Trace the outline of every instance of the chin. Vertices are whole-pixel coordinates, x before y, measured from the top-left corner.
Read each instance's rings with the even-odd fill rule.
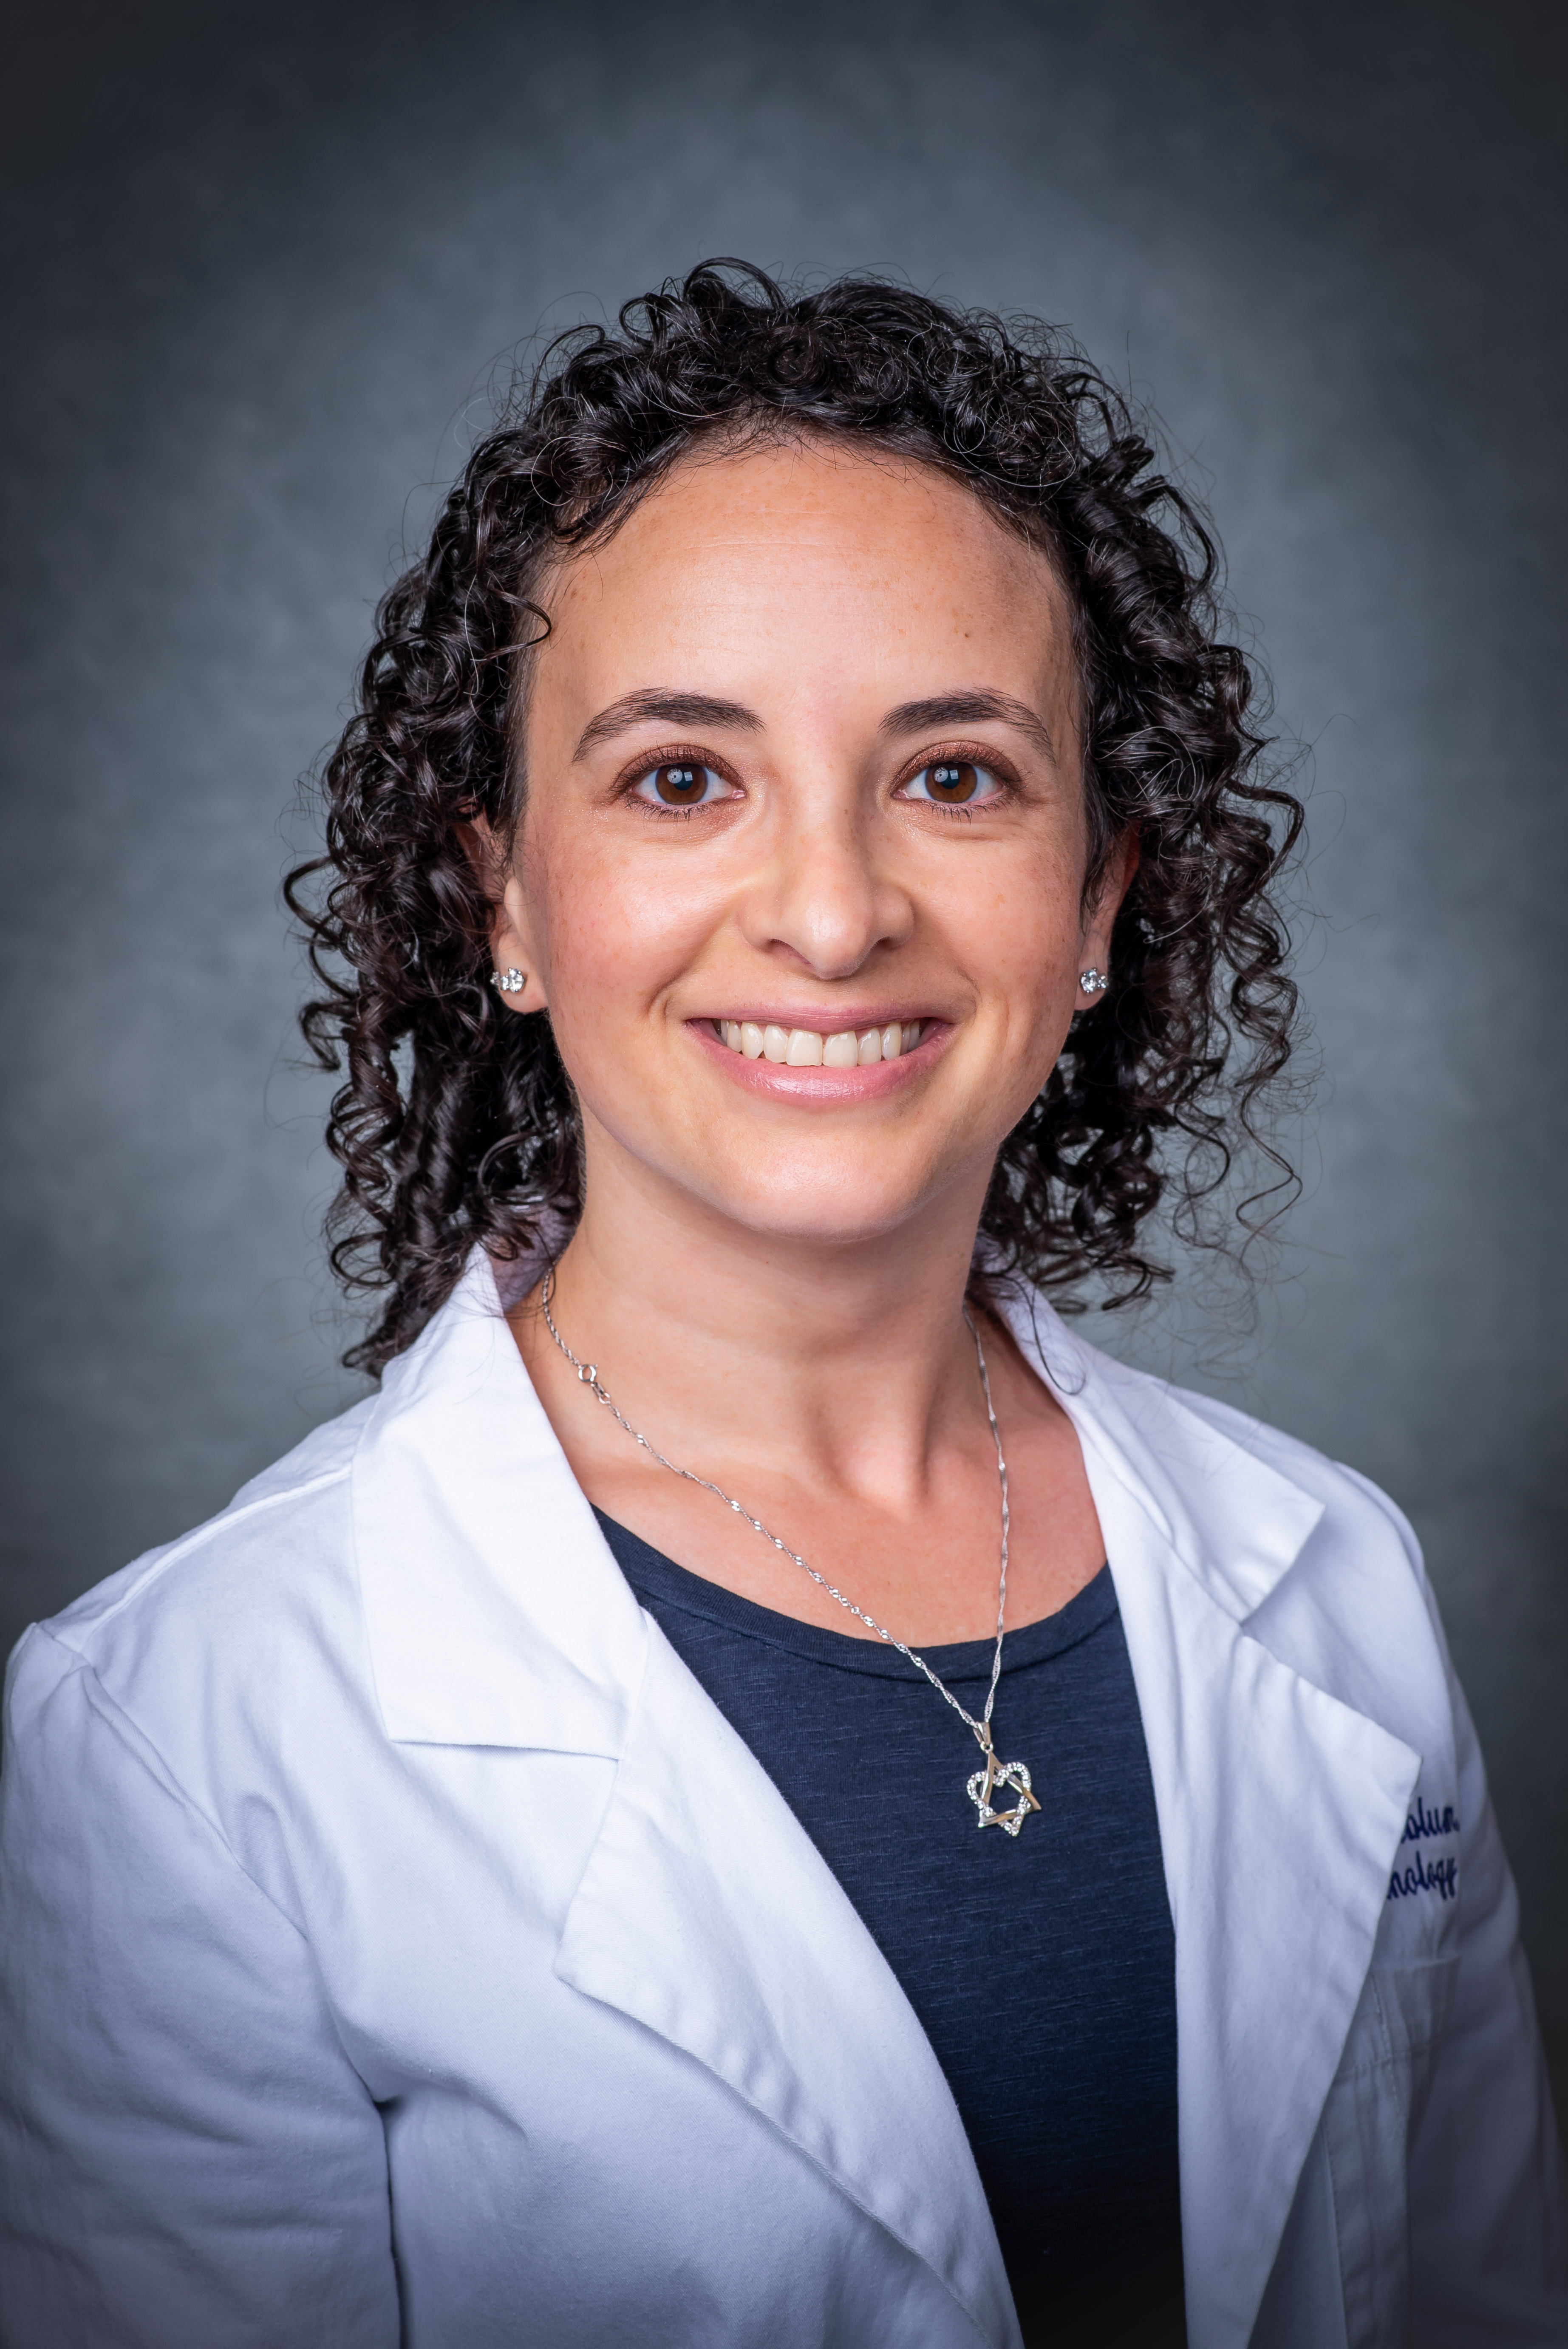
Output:
[[[886,1167],[854,1171],[810,1164],[785,1167],[776,1162],[767,1169],[736,1170],[733,1181],[710,1163],[690,1186],[708,1206],[748,1233],[789,1244],[847,1248],[884,1238],[909,1225],[954,1178],[930,1169],[922,1170],[923,1178],[890,1179]]]

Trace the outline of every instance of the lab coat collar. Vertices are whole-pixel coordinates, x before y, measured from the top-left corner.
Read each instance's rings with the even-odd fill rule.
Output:
[[[476,1249],[459,1286],[411,1349],[390,1364],[353,1467],[355,1537],[377,1694],[387,1735],[397,1742],[504,1746],[620,1756],[642,1671],[648,1622],[611,1557],[527,1374],[502,1311],[494,1271],[486,1254]]]
[[[1014,1302],[1007,1316],[1025,1353],[1048,1380],[1077,1428],[1115,1583],[1148,1745],[1176,1940],[1180,2145],[1184,2257],[1194,2349],[1245,2349],[1365,1980],[1421,1757],[1398,1737],[1301,1675],[1245,1627],[1301,1556],[1323,1518],[1324,1505],[1156,1381],[1133,1376],[1076,1340],[1051,1310],[1031,1297]]]
[[[480,1254],[417,1346],[390,1367],[355,1464],[356,1537],[377,1690],[388,1734],[397,1741],[509,1745],[608,1755],[622,1766],[557,1951],[562,1978],[634,2017],[707,2065],[934,2269],[994,2344],[1017,2341],[995,2236],[958,2116],[923,2032],[859,1918],[764,1773],[639,1608],[611,1556],[530,1383],[501,1314],[492,1268]],[[1175,1935],[1183,2241],[1194,2349],[1244,2349],[1361,1990],[1419,1760],[1399,1739],[1303,1677],[1245,1629],[1317,1529],[1323,1505],[1169,1392],[1078,1344],[1051,1309],[1032,1295],[1008,1312],[1016,1335],[1077,1426],[1115,1581],[1149,1748]]]
[[[1297,1558],[1324,1515],[1324,1504],[1191,1408],[1172,1387],[1144,1373],[1130,1372],[1106,1355],[1082,1343],[1057,1313],[1033,1290],[1013,1290],[1002,1297],[1002,1310],[1022,1350],[1072,1419],[1078,1433],[1137,1493],[1149,1520],[1199,1586],[1238,1622],[1260,1607]]]

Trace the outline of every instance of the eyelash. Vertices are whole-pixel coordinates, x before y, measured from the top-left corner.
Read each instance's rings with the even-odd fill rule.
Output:
[[[736,779],[712,753],[691,745],[661,747],[652,753],[640,754],[634,767],[625,771],[614,787],[615,795],[655,821],[687,821],[727,802],[697,802],[686,807],[662,804],[638,796],[636,786],[661,767],[682,765],[703,767],[736,790]]]
[[[945,803],[933,799],[902,803],[928,808],[940,816],[968,822],[1016,796],[1016,783],[998,754],[987,745],[951,744],[923,752],[899,777],[892,789],[895,795],[928,768],[947,763],[975,765],[998,785],[995,794],[977,805]],[[643,753],[614,786],[615,795],[656,821],[688,821],[726,802],[696,803],[686,808],[663,804],[637,796],[636,786],[661,766],[686,764],[705,767],[736,790],[736,779],[710,752],[692,745],[664,746],[652,753]]]
[[[1016,798],[1016,782],[1004,760],[988,745],[955,743],[923,751],[902,774],[893,787],[895,794],[930,768],[948,764],[971,764],[989,778],[997,787],[994,793],[978,804],[949,803],[934,800],[905,801],[902,803],[931,810],[941,816],[971,822]]]

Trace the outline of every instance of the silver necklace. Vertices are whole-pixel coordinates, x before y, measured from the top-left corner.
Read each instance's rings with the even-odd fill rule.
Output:
[[[597,1366],[578,1360],[558,1330],[550,1310],[555,1278],[553,1265],[545,1275],[541,1294],[542,1312],[550,1335],[582,1382],[640,1448],[661,1467],[714,1495],[881,1640],[914,1665],[975,1736],[985,1758],[985,1766],[968,1778],[965,1791],[977,1810],[977,1826],[998,1826],[1016,1839],[1028,1813],[1039,1810],[1027,1766],[1020,1762],[1002,1762],[994,1752],[991,1724],[1003,1651],[1009,1532],[1007,1472],[979,1331],[965,1306],[964,1317],[974,1340],[988,1422],[995,1447],[1001,1495],[1002,1534],[995,1644],[986,1700],[981,1718],[974,1718],[920,1655],[877,1622],[744,1506],[714,1482],[670,1461],[624,1417],[599,1379]],[[1005,1789],[1018,1798],[1011,1809],[995,1809],[991,1797]]]

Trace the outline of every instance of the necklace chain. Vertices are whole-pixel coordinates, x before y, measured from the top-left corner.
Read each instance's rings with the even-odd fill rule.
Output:
[[[547,1272],[541,1291],[542,1310],[548,1332],[580,1380],[639,1447],[663,1469],[711,1493],[799,1568],[842,1608],[914,1665],[975,1734],[989,1763],[992,1755],[991,1723],[1000,1671],[1004,1640],[1010,1520],[1006,1467],[980,1333],[965,1305],[963,1315],[975,1342],[978,1369],[989,1426],[995,1448],[1001,1498],[1001,1547],[995,1642],[985,1703],[979,1720],[970,1713],[920,1654],[886,1630],[717,1484],[669,1460],[625,1418],[600,1381],[596,1364],[581,1362],[562,1336],[550,1311],[555,1276],[553,1264]]]

